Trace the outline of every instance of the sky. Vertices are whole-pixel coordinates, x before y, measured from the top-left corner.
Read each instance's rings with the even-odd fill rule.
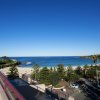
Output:
[[[85,55],[96,54],[100,54],[100,0],[0,0],[0,56],[76,56]]]

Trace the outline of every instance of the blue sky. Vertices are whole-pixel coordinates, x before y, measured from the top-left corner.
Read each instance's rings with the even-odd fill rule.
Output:
[[[3,55],[10,56],[70,56],[83,55],[96,54],[100,53],[100,0],[0,0],[0,56],[5,56]]]

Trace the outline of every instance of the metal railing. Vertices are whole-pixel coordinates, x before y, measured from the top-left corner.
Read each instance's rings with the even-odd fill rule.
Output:
[[[8,99],[13,100],[25,100],[25,99],[16,89],[16,87],[15,89],[13,85],[12,85],[4,74],[0,72],[0,83],[4,90],[8,98]]]
[[[45,93],[45,89],[42,88],[36,85],[30,85],[31,87],[43,93]]]

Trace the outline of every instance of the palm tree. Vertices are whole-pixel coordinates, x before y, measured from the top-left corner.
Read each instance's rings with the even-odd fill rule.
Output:
[[[96,69],[96,73],[97,83],[99,79],[98,80],[98,76],[97,65],[96,65],[99,58],[98,59],[98,55],[91,55],[90,58],[92,59]]]
[[[96,65],[96,64],[98,60],[98,56],[96,55],[92,55],[91,54],[90,59],[92,59],[94,64]]]
[[[39,73],[40,69],[40,65],[36,64],[33,66],[33,68],[35,73],[35,80],[37,80],[37,76],[36,75]]]

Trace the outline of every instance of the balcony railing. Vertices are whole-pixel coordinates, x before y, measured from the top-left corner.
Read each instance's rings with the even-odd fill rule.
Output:
[[[25,100],[25,99],[16,89],[16,87],[15,89],[13,85],[12,85],[4,74],[0,72],[0,83],[4,90],[8,98],[8,99],[13,100]]]

